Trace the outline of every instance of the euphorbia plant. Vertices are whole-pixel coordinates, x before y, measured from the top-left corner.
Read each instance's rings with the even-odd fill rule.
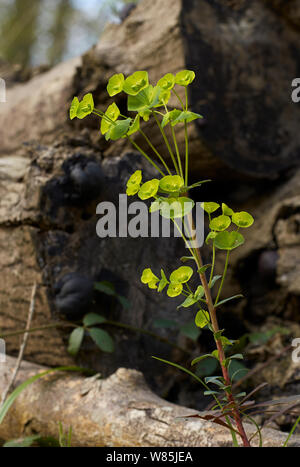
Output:
[[[192,372],[176,364],[157,358],[161,361],[177,367],[196,378],[205,388],[205,394],[213,397],[216,403],[213,414],[202,417],[227,427],[231,432],[234,444],[238,446],[237,435],[241,437],[244,446],[251,446],[241,421],[247,409],[244,394],[233,394],[229,369],[233,360],[243,358],[241,354],[226,356],[225,350],[235,343],[224,335],[224,329],[219,329],[217,311],[222,304],[240,296],[221,299],[222,292],[231,251],[244,243],[243,229],[250,227],[253,222],[252,216],[246,212],[235,212],[224,203],[205,202],[201,205],[208,216],[210,230],[205,242],[212,248],[212,263],[204,265],[200,250],[191,243],[184,232],[194,232],[192,210],[195,203],[189,197],[189,191],[202,185],[204,180],[189,186],[189,157],[188,124],[192,121],[203,117],[189,110],[188,101],[188,86],[194,81],[195,73],[189,70],[183,70],[175,75],[169,73],[162,77],[155,86],[150,85],[147,71],[138,71],[126,78],[121,74],[116,74],[109,79],[107,90],[110,98],[124,91],[128,96],[128,110],[132,116],[123,116],[115,102],[104,111],[95,108],[92,95],[88,94],[80,101],[76,96],[71,104],[70,118],[83,118],[93,113],[101,119],[100,131],[107,141],[127,138],[140,153],[157,170],[157,178],[143,182],[142,170],[138,170],[129,178],[126,191],[128,196],[137,196],[142,200],[152,199],[150,212],[159,211],[162,217],[172,220],[180,232],[191,255],[180,259],[184,262],[189,261],[195,265],[199,279],[199,284],[193,288],[190,282],[195,272],[191,266],[185,265],[178,267],[168,276],[162,268],[159,275],[152,271],[150,267],[144,269],[141,279],[142,283],[160,293],[166,290],[169,297],[183,296],[184,300],[180,306],[184,308],[196,306],[195,325],[201,328],[207,327],[212,333],[216,348],[211,354],[202,355],[192,361],[191,366],[206,358],[218,359],[222,375],[201,379]],[[155,147],[141,127],[141,121],[147,122],[150,118],[154,118],[170,156],[166,160]],[[180,154],[175,132],[177,125],[184,125],[185,145],[184,157]],[[225,252],[224,269],[222,275],[215,275],[215,259],[217,249]],[[143,137],[149,148],[150,153],[142,149],[131,136],[138,132]],[[179,103],[178,108],[168,109],[171,93],[175,95]],[[167,125],[170,129],[170,141],[164,129]],[[178,91],[178,87],[184,88],[184,97]],[[213,288],[217,288],[214,299],[212,292]],[[217,388],[211,390],[210,384]],[[168,167],[171,160],[172,167]],[[181,229],[182,224],[186,229]]]

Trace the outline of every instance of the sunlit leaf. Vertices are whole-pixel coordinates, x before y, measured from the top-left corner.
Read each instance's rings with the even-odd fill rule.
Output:
[[[143,184],[140,188],[138,195],[141,200],[145,200],[155,196],[158,190],[159,186],[159,180],[157,179],[153,179]]]
[[[77,109],[77,118],[82,119],[93,112],[94,108],[94,104],[93,97],[91,93],[89,93],[84,96]]]
[[[179,197],[175,198],[171,197],[166,199],[160,203],[160,210],[161,214],[164,218],[171,219],[182,218],[192,210],[195,204],[193,200],[189,198],[183,197]]]
[[[176,283],[174,282],[170,284],[167,291],[167,295],[172,298],[178,296],[182,293],[183,287],[182,283]]]
[[[170,280],[171,282],[180,283],[184,283],[188,282],[193,274],[193,270],[191,267],[187,266],[182,266],[172,272],[170,276]]]
[[[113,124],[112,122],[115,122],[118,118],[120,114],[120,111],[118,107],[115,103],[112,103],[107,109],[105,113],[105,117],[102,117],[100,130],[103,136],[104,135],[109,131]]]
[[[146,71],[137,71],[131,75],[127,77],[123,84],[123,90],[128,94],[132,96],[136,96],[141,91],[149,85],[149,81],[148,74]]]
[[[189,111],[181,111],[179,115],[177,115],[177,117],[171,120],[171,125],[174,126],[178,124],[178,123],[182,123],[184,122],[188,123],[192,121],[200,118],[201,120],[203,117],[203,116],[197,113],[196,113]]]
[[[130,136],[135,133],[140,129],[140,116],[141,115],[137,114],[134,120],[131,125],[130,124],[129,131],[127,133],[128,136]]]
[[[215,245],[218,249],[225,250],[232,250],[236,248],[244,243],[244,238],[239,232],[235,231],[230,232],[226,231],[223,231],[218,233],[215,238]]]
[[[159,186],[160,190],[161,190],[168,193],[175,193],[179,191],[182,186],[184,186],[184,181],[182,177],[178,175],[167,175],[160,179]]]
[[[210,214],[216,211],[220,206],[218,203],[212,202],[205,202],[201,204],[201,205],[205,212],[208,212],[206,213]]]
[[[232,222],[238,226],[239,227],[243,228],[247,228],[251,226],[254,222],[254,220],[252,216],[248,213],[243,211],[242,212],[238,212],[233,214],[232,218]]]
[[[73,120],[76,116],[77,118],[77,113],[79,105],[79,101],[77,97],[74,97],[73,101],[72,102],[70,107],[70,111],[69,116],[70,114],[70,119]]]
[[[234,213],[235,212],[224,203],[222,203],[222,209],[223,215],[230,216],[232,216]]]
[[[209,314],[207,311],[203,310],[199,310],[195,318],[195,322],[196,326],[200,328],[204,328],[210,321],[209,318]]]
[[[123,89],[124,80],[124,76],[121,72],[120,74],[116,74],[112,76],[109,80],[107,87],[107,90],[110,97],[112,97],[117,94],[121,92]]]
[[[231,222],[231,220],[229,216],[221,215],[211,220],[209,226],[211,230],[220,232],[226,229],[230,226]]]
[[[174,87],[175,83],[175,77],[172,73],[168,73],[162,77],[158,82],[157,85],[163,89],[164,90],[170,90]]]
[[[175,83],[181,86],[187,86],[191,83],[192,83],[195,78],[195,74],[194,71],[186,70],[182,70],[176,74],[175,81]]]
[[[132,119],[130,118],[126,118],[128,119],[120,120],[116,121],[114,125],[112,125],[108,131],[105,136],[106,140],[110,140],[109,139],[114,141],[119,139],[126,135],[129,129]]]

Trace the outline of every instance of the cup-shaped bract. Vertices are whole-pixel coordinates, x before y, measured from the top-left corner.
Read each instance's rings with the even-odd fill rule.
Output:
[[[136,95],[145,88],[149,85],[149,81],[148,74],[146,71],[138,71],[127,77],[123,84],[123,90],[128,94],[132,96]]]
[[[201,205],[205,212],[208,212],[206,213],[210,214],[216,211],[220,206],[218,203],[212,202],[205,202]]]
[[[89,93],[84,96],[77,109],[77,118],[82,119],[89,115],[93,112],[94,108],[94,102],[93,97],[91,93]]]
[[[180,191],[180,190],[184,185],[184,181],[182,177],[178,175],[168,175],[166,176],[165,176],[160,180],[159,187],[163,192],[170,193],[176,193]]]
[[[157,179],[153,179],[143,184],[140,189],[138,193],[138,195],[141,200],[145,200],[155,196],[157,193],[159,186],[159,180]]]
[[[178,296],[182,293],[183,287],[182,283],[175,283],[175,282],[170,284],[167,291],[167,295],[172,298]]]
[[[233,214],[232,218],[232,222],[238,226],[239,227],[243,228],[247,228],[251,226],[254,222],[254,218],[248,213],[244,211],[240,212],[237,212]]]
[[[166,198],[162,201],[161,200],[159,208],[161,214],[163,218],[172,219],[181,218],[188,214],[193,208],[195,203],[192,199],[185,197],[172,197]]]
[[[155,282],[156,284],[159,280],[159,278],[152,272],[151,268],[145,268],[143,272],[141,278],[141,282],[144,284],[151,284],[151,285]]]
[[[119,93],[123,91],[123,87],[125,79],[123,74],[121,72],[120,74],[116,74],[112,76],[109,80],[107,87],[107,90],[110,97],[112,97]]]
[[[220,232],[226,229],[230,226],[231,222],[231,220],[229,216],[221,215],[211,220],[209,226],[211,230]]]
[[[163,89],[163,90],[167,90],[169,91],[174,87],[175,83],[175,77],[172,73],[168,73],[165,75],[158,81],[157,85]]]
[[[189,281],[193,274],[193,270],[191,267],[187,266],[182,266],[172,272],[170,276],[170,280],[172,284],[172,282],[179,283],[185,283]]]
[[[126,194],[129,196],[135,195],[139,191],[141,182],[142,180],[142,171],[140,170],[138,170],[134,172],[134,173],[129,179],[127,183],[127,187]]]
[[[216,236],[214,240],[215,245],[218,249],[225,250],[232,250],[236,248],[244,243],[244,238],[239,232],[235,231],[230,232],[226,231],[222,231],[224,232],[219,232]]]
[[[102,117],[100,130],[103,136],[104,135],[109,131],[113,124],[118,118],[120,114],[120,111],[118,107],[115,103],[111,103],[105,112],[104,117]]]
[[[189,70],[182,70],[176,74],[175,81],[175,83],[181,86],[187,86],[192,83],[195,78],[195,74],[193,71]]]
[[[223,215],[230,216],[232,216],[234,213],[235,212],[224,203],[222,203],[222,209]]]

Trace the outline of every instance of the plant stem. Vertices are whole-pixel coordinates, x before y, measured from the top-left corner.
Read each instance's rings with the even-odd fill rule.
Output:
[[[165,175],[160,169],[154,161],[139,147],[131,137],[127,135],[127,137],[133,146],[140,152],[155,169],[164,177]]]
[[[214,335],[219,331],[219,327],[217,318],[216,311],[212,298],[210,288],[209,288],[205,273],[199,273],[200,280],[204,289],[206,301],[210,315],[211,323],[213,329]],[[244,447],[251,447],[246,433],[244,429],[240,414],[238,409],[236,405],[234,397],[231,391],[226,393],[228,402],[233,404],[232,412],[236,423],[237,429],[242,439]],[[226,385],[231,387],[231,383],[229,375],[228,370],[224,365],[225,359],[225,355],[223,346],[220,338],[216,339],[215,340],[218,352],[218,356],[224,380]],[[199,270],[203,265],[203,263],[200,251],[198,248],[194,248],[194,253],[197,259],[196,260],[198,268]],[[194,231],[194,225],[193,218],[191,213],[188,214],[188,219],[190,227],[190,232]]]
[[[179,173],[179,169],[173,152],[170,145],[165,133],[164,129],[163,129],[159,120],[155,114],[156,113],[152,111],[152,115],[153,115],[158,126],[163,137],[165,143],[167,147],[173,163],[177,174],[180,175]]]
[[[180,155],[176,138],[176,135],[173,126],[170,124],[172,134],[175,148],[178,162],[180,173],[180,174],[183,180],[184,179],[182,167]]]
[[[164,166],[169,174],[172,175],[170,170],[168,166],[165,161],[161,155],[156,149],[151,142],[145,133],[140,129],[139,130],[139,131],[146,141],[150,147],[155,153],[157,155],[161,162]]]
[[[224,265],[224,270],[221,281],[217,296],[216,300],[215,301],[215,305],[213,306],[216,306],[218,302],[222,289],[224,282],[227,271],[228,266],[229,256],[230,250],[228,250],[226,255],[225,266]]]
[[[209,288],[211,285],[211,283],[213,276],[215,264],[215,244],[213,240],[213,251],[212,264],[210,276],[209,283]]]

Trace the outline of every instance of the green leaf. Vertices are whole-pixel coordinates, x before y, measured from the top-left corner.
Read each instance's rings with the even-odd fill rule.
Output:
[[[178,323],[176,321],[167,319],[158,319],[153,322],[153,325],[158,328],[168,328],[166,329],[176,328],[178,327]]]
[[[159,186],[160,190],[167,193],[177,193],[184,184],[184,181],[182,177],[178,175],[168,175],[160,179]]]
[[[101,324],[107,321],[105,317],[101,315],[94,313],[88,313],[88,314],[84,316],[83,321],[84,326],[88,327],[97,324]]]
[[[225,250],[232,250],[236,248],[244,243],[244,238],[239,232],[235,231],[230,232],[226,231],[223,231],[218,233],[215,238],[215,245],[218,249]]]
[[[77,113],[79,105],[79,101],[77,97],[74,97],[73,101],[72,102],[70,107],[70,111],[69,116],[70,114],[70,119],[73,120],[76,116],[77,118]]]
[[[232,218],[232,222],[238,226],[239,227],[243,228],[247,228],[251,226],[254,222],[254,218],[248,213],[243,211],[244,212],[238,212],[233,214]]]
[[[196,366],[195,374],[201,377],[212,375],[217,369],[218,367],[218,362],[216,359],[212,358],[208,358],[199,362]]]
[[[203,310],[199,310],[195,318],[195,322],[196,326],[200,328],[204,328],[210,321],[209,318],[209,314],[207,311]]]
[[[104,352],[110,353],[114,352],[114,342],[110,335],[105,331],[103,329],[95,328],[89,328],[89,333],[91,337],[99,349],[103,351]]]
[[[186,191],[190,191],[188,190],[195,188],[202,186],[202,184],[209,182],[211,182],[211,180],[209,179],[207,180],[205,180],[194,183],[191,185],[187,187],[186,186]]]
[[[40,439],[41,437],[41,435],[34,435],[32,436],[26,437],[15,440],[8,441],[1,447],[31,447],[34,443],[36,441]]]
[[[169,283],[163,270],[162,268],[161,270],[161,279],[158,286],[158,292],[160,292],[165,288],[168,283]]]
[[[209,225],[210,229],[214,231],[223,231],[229,227],[231,223],[231,220],[229,216],[221,215],[217,217],[213,219],[212,219]]]
[[[175,77],[175,83],[181,86],[187,86],[191,83],[192,83],[195,78],[195,74],[194,71],[187,70],[183,70],[179,72],[178,72]]]
[[[187,266],[182,266],[172,272],[170,276],[170,280],[172,284],[174,282],[177,283],[185,283],[189,281],[193,274],[193,270],[191,267]]]
[[[148,284],[154,281],[158,282],[159,280],[159,278],[155,275],[153,273],[151,269],[149,268],[145,268],[143,272],[141,278],[141,282],[144,284]]]
[[[94,104],[93,97],[91,93],[89,93],[84,96],[77,109],[77,118],[82,119],[93,112],[94,108]]]
[[[209,391],[204,391],[204,395],[208,396],[209,395],[218,395],[219,393],[218,391],[208,390]]]
[[[191,260],[195,261],[195,258],[192,256],[184,256],[180,258],[180,261],[184,262],[183,263],[188,261]]]
[[[94,284],[94,288],[99,291],[107,295],[114,296],[116,295],[115,287],[114,286],[111,282],[107,281],[103,281],[101,282],[97,282]]]
[[[212,356],[218,360],[219,360],[219,354],[218,350],[214,350],[211,354]]]
[[[69,338],[68,353],[73,356],[77,355],[80,349],[84,334],[84,329],[83,327],[79,327],[75,329],[74,329],[70,335]]]
[[[182,111],[176,118],[171,120],[171,125],[174,126],[178,124],[179,123],[184,122],[188,123],[192,121],[201,118],[202,120],[203,116],[202,115],[189,111]]]
[[[139,193],[138,191],[138,196],[141,200],[145,200],[155,196],[157,193],[159,186],[159,180],[157,179],[153,179],[143,184],[140,188]]]
[[[154,107],[160,107],[165,106],[167,105],[169,101],[171,96],[171,92],[168,90],[163,90],[162,88],[158,87],[160,89],[158,105],[157,103]]]
[[[188,214],[193,208],[195,203],[192,199],[184,197],[170,197],[172,198],[167,198],[163,201],[160,202],[160,212],[163,218],[172,219],[181,218]]]
[[[21,393],[25,389],[31,384],[44,376],[54,372],[63,371],[84,371],[84,369],[79,367],[73,366],[62,366],[60,367],[52,368],[41,373],[35,375],[29,378],[24,382],[17,387],[7,398],[3,404],[0,409],[0,424],[1,424],[8,411],[16,399]]]
[[[227,358],[231,360],[234,359],[243,360],[244,358],[242,354],[235,354],[229,357]]]
[[[175,83],[175,77],[172,73],[168,73],[162,77],[158,82],[157,85],[163,89],[164,90],[170,90],[174,87]]]
[[[149,81],[148,74],[146,71],[138,71],[127,77],[123,84],[123,90],[128,94],[131,96],[135,96],[139,93],[149,85]]]
[[[206,213],[210,214],[216,211],[220,206],[218,203],[212,202],[205,202],[201,205],[205,212],[208,212]]]
[[[112,128],[113,124],[112,122],[115,122],[118,118],[120,114],[120,111],[118,107],[115,103],[112,103],[107,109],[105,113],[106,118],[102,116],[100,130],[102,134],[103,135],[104,135]]]
[[[182,283],[174,283],[174,282],[170,284],[167,291],[167,295],[172,298],[179,296],[182,293],[183,287]]]
[[[127,131],[127,136],[130,136],[135,133],[140,129],[140,116],[141,115],[137,114],[133,122],[130,126],[128,133]]]
[[[232,216],[234,213],[235,212],[224,203],[222,203],[222,209],[223,215],[230,216]]]
[[[205,242],[207,244],[209,244],[209,240],[214,240],[217,235],[217,232],[215,232],[211,231],[207,236]]]
[[[120,120],[116,121],[114,125],[112,125],[106,134],[105,137],[106,140],[112,140],[114,141],[119,139],[126,135],[129,129],[132,119],[130,118],[126,118],[128,119]]]
[[[241,298],[243,298],[243,295],[241,294],[237,294],[239,295],[232,296],[221,301],[216,304],[215,307],[216,308],[234,299]]]
[[[217,275],[213,277],[210,285],[210,288],[214,288],[213,287],[218,280],[222,277],[221,275]]]
[[[116,74],[112,76],[109,80],[107,87],[107,91],[110,97],[112,97],[117,94],[121,92],[123,89],[124,80],[124,76],[121,72],[120,74]]]
[[[230,340],[226,337],[225,336],[221,336],[220,339],[223,346],[231,346],[233,345],[235,341],[234,340]]]
[[[194,297],[198,300],[203,297],[205,293],[204,288],[204,287],[200,285],[201,286],[198,286],[194,294]]]
[[[123,296],[119,295],[116,296],[118,300],[122,306],[125,310],[129,310],[131,306],[130,302]]]
[[[154,88],[151,84],[144,89],[136,95],[130,95],[128,98],[128,111],[136,111],[143,114],[145,112],[156,106],[159,102],[159,98],[161,90],[158,86]]]
[[[134,172],[134,173],[129,179],[127,183],[126,195],[131,196],[137,193],[138,193],[142,179],[142,171],[140,170],[138,170]]]
[[[180,332],[187,337],[196,342],[199,337],[201,333],[200,329],[198,329],[193,321],[190,322],[185,324],[180,327]]]
[[[187,308],[193,305],[198,301],[197,298],[194,297],[193,294],[190,294],[184,301],[182,304],[177,307],[178,309],[182,307]]]
[[[205,359],[210,358],[210,359],[213,358],[211,354],[206,354],[199,356],[192,360],[191,365],[192,366],[193,366],[201,361]]]
[[[173,124],[172,123],[181,113],[181,111],[177,109],[175,109],[165,114],[161,123],[162,128],[163,128],[169,123]]]

